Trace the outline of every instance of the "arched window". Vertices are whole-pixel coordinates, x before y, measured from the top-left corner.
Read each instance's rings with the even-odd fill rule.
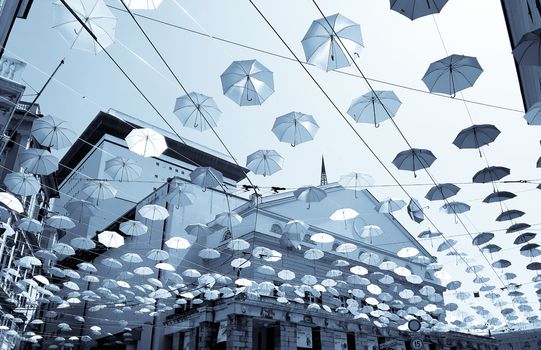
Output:
[[[232,237],[231,231],[228,229],[227,228],[224,232],[223,236],[222,241],[230,240]]]
[[[281,234],[283,233],[282,228],[283,227],[279,226],[281,225],[276,223],[271,226],[271,230],[270,231],[274,233],[282,235]]]

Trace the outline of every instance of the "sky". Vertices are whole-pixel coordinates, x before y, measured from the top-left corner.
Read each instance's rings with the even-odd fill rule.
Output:
[[[536,183],[498,184],[498,189],[515,192],[518,196],[504,203],[504,208],[525,210],[526,214],[520,221],[532,224],[530,232],[538,232],[541,224],[537,212],[541,192],[535,188],[541,179],[535,164],[541,152],[538,127],[527,125],[523,117],[523,107],[513,58],[501,6],[498,1],[450,0],[441,13],[413,21],[389,9],[389,1],[318,0],[318,4],[326,15],[339,13],[360,24],[365,47],[356,61],[376,90],[393,90],[403,102],[394,120],[413,147],[430,149],[438,159],[428,170],[437,183],[456,183],[462,190],[452,199],[468,203],[472,211],[460,216],[467,230],[453,216],[440,212],[441,202],[430,202],[423,198],[433,184],[429,176],[420,170],[415,178],[411,172],[397,170],[392,163],[396,154],[409,148],[393,124],[386,120],[378,129],[369,124],[355,124],[355,129],[410,194],[421,202],[436,228],[426,222],[415,224],[404,211],[395,215],[414,236],[426,229],[439,229],[446,237],[458,240],[457,250],[468,254],[469,265],[485,265],[480,275],[492,278],[488,283],[500,288],[502,284],[485,259],[490,261],[512,256],[512,267],[496,273],[513,272],[519,276],[511,282],[524,285],[520,290],[526,293],[534,309],[540,308],[531,279],[535,274],[524,269],[531,259],[521,256],[513,241],[518,234],[505,234],[508,224],[494,221],[501,211],[499,204],[482,204],[482,199],[493,191],[490,184],[471,184],[472,175],[488,165],[509,167],[512,173],[506,180],[538,179]],[[329,181],[337,181],[341,175],[354,171],[369,173],[376,179],[376,187],[369,189],[378,199],[389,197],[410,200],[352,131],[307,75],[295,61],[231,44],[145,19],[139,18],[140,23],[187,89],[212,96],[223,113],[216,130],[238,162],[244,165],[247,155],[259,149],[276,149],[285,159],[284,169],[269,177],[250,174],[250,179],[259,186],[277,186],[289,188],[319,184],[321,158],[324,154]],[[28,85],[38,90],[62,58],[65,63],[39,100],[41,111],[69,121],[76,133],[80,133],[99,111],[113,108],[163,128],[167,128],[155,112],[122,75],[104,53],[94,54],[69,48],[55,28],[52,1],[36,0],[27,19],[16,21],[5,54],[21,58],[28,64],[23,76]],[[292,56],[247,0],[214,1],[210,0],[165,0],[157,10],[135,12],[154,19],[191,29],[279,55]],[[183,93],[127,14],[112,8],[117,20],[115,42],[107,49],[181,136],[220,151],[225,151],[211,130],[203,133],[182,126],[172,112],[176,98]],[[240,107],[223,94],[219,76],[233,60],[257,59],[274,73],[275,93],[260,106]],[[460,54],[477,57],[484,71],[473,87],[456,96],[482,104],[429,94],[421,79],[430,63],[451,54]],[[301,42],[312,21],[322,17],[311,0],[283,1],[254,1],[258,7],[299,57],[305,59]],[[353,100],[370,90],[353,66],[337,72],[326,72],[316,67],[308,67],[310,71],[344,114]],[[313,115],[320,127],[314,140],[294,147],[278,141],[271,131],[275,118],[292,111]],[[480,157],[477,150],[459,150],[452,143],[459,131],[472,125],[493,123],[501,132],[496,141],[483,149],[486,156]],[[420,241],[444,265],[447,272],[463,282],[465,292],[477,291],[480,286],[473,283],[474,275],[465,273],[466,264],[435,250],[442,240]],[[496,236],[492,242],[502,246],[502,252],[483,257],[471,244],[471,236],[484,231],[494,232]],[[498,316],[499,308],[491,306],[487,298],[462,301],[466,304],[482,304]],[[106,0],[107,5],[122,7],[118,0]],[[466,314],[452,313],[449,319],[462,318]],[[448,293],[445,300],[454,301],[453,293]]]

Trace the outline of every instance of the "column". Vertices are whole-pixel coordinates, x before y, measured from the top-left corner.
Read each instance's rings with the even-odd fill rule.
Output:
[[[245,350],[252,349],[253,337],[253,320],[249,317],[244,316],[240,315],[235,315],[229,320],[228,329],[227,350]]]

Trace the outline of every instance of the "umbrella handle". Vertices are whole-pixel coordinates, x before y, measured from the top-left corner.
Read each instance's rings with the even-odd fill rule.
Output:
[[[291,145],[290,143],[291,147],[295,147],[296,146],[295,143],[291,143]]]
[[[378,123],[374,125],[376,127],[374,128],[379,128],[380,127],[380,123]]]

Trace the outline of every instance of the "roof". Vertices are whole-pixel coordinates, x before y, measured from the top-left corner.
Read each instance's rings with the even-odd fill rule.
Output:
[[[60,161],[57,177],[58,183],[61,184],[77,165],[91,150],[104,135],[111,135],[123,139],[134,129],[140,127],[146,123],[131,117],[129,124],[118,117],[106,112],[100,111],[98,114],[82,133],[76,141]],[[224,176],[237,182],[245,178],[248,170],[232,162],[207,151],[201,150],[202,146],[192,143],[192,145],[182,143],[169,137],[169,133],[162,132],[166,139],[168,148],[163,154],[172,158],[197,166],[209,166],[221,172]]]

